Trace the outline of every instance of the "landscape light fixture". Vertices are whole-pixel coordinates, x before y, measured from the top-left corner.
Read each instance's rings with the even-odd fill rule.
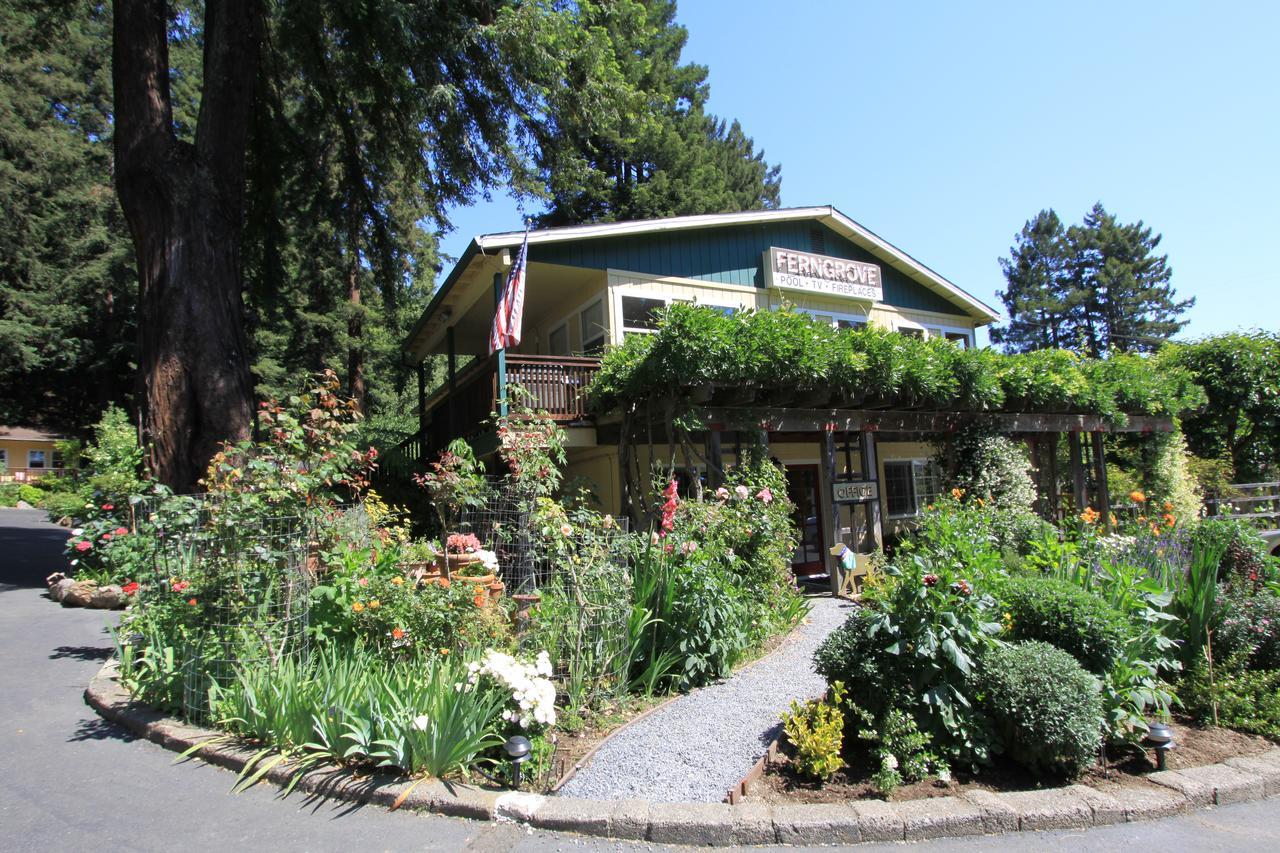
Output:
[[[528,738],[520,735],[515,735],[508,738],[504,744],[504,749],[512,765],[512,789],[519,790],[521,781],[521,764],[529,760],[532,745]]]
[[[1158,722],[1151,724],[1144,742],[1156,752],[1157,760],[1157,770],[1162,771],[1166,770],[1166,753],[1176,747],[1171,726],[1164,723]]]

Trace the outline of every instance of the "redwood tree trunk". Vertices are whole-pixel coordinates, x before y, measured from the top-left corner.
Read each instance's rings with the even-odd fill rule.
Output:
[[[139,364],[153,475],[177,491],[192,491],[220,442],[248,437],[252,421],[252,385],[243,311],[240,251],[245,175],[245,151],[261,29],[261,6],[253,0],[209,0],[205,17],[204,80],[195,145],[180,141],[174,134],[168,82],[167,17],[165,0],[115,0],[114,11],[113,77],[116,113],[115,134],[117,189],[136,249],[139,277]]]

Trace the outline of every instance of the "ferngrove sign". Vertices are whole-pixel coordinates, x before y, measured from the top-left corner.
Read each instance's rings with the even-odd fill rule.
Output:
[[[787,249],[772,247],[764,252],[765,283],[767,287],[794,290],[874,301],[883,301],[881,271],[878,265]]]

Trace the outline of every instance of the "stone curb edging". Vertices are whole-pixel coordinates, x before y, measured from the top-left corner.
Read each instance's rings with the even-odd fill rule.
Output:
[[[1280,747],[1266,752],[1197,768],[1151,773],[1143,787],[1110,786],[1105,790],[1078,785],[1048,790],[1000,793],[978,790],[965,795],[894,803],[870,800],[839,804],[772,805],[761,803],[652,803],[642,800],[600,801],[501,791],[432,780],[417,784],[384,776],[363,776],[342,768],[315,769],[301,776],[294,788],[312,796],[390,806],[403,796],[403,808],[482,820],[517,821],[538,828],[612,838],[692,845],[821,844],[914,840],[1023,831],[1077,829],[1170,816],[1205,807],[1259,799],[1280,794]],[[85,689],[85,701],[102,716],[168,749],[181,752],[222,737],[220,733],[184,723],[136,702],[118,682],[116,661],[108,661]],[[192,751],[193,757],[237,772],[257,751],[221,741]],[[292,775],[287,765],[278,765],[263,777],[276,785],[288,786]]]

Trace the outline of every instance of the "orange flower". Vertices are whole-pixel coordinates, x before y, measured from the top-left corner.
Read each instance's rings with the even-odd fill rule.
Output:
[[[1148,519],[1143,515],[1139,515],[1136,519],[1137,523],[1145,523]]]
[[[1174,507],[1171,502],[1166,501],[1163,505],[1163,510],[1167,513],[1171,513]]]
[[[394,640],[399,640],[403,638],[406,632],[401,628],[397,627],[392,630],[391,634]]]
[[[358,601],[352,604],[352,610],[356,613],[360,613],[364,611],[365,605]]]
[[[1100,518],[1100,513],[1091,507],[1087,507],[1079,516],[1082,522],[1091,525],[1095,523]]]
[[[986,503],[980,498],[975,498],[975,502],[979,509],[984,508]]]
[[[450,653],[450,649],[446,648],[440,648],[438,652],[442,655],[447,655]]]
[[[404,584],[404,579],[398,576],[391,579],[391,583],[398,586]]]
[[[952,489],[950,493],[952,497],[958,500],[962,498],[964,494],[964,490],[958,487]]]
[[[1129,494],[1129,498],[1136,503],[1142,503],[1146,501],[1146,495],[1140,490],[1134,490]]]
[[[193,598],[192,598],[187,601],[188,605],[192,606],[196,606],[197,604],[197,599]]]
[[[1171,513],[1167,513],[1162,516],[1163,520],[1167,526],[1167,527],[1172,528],[1176,526],[1176,517]]]
[[[482,591],[478,591],[474,597],[473,602],[476,608],[483,607],[486,601],[486,594]]]
[[[370,609],[376,609],[380,607],[380,601],[376,599],[372,599],[368,605]]]
[[[1110,526],[1114,527],[1118,525],[1118,521],[1116,516],[1113,512],[1109,516],[1109,522]]]

